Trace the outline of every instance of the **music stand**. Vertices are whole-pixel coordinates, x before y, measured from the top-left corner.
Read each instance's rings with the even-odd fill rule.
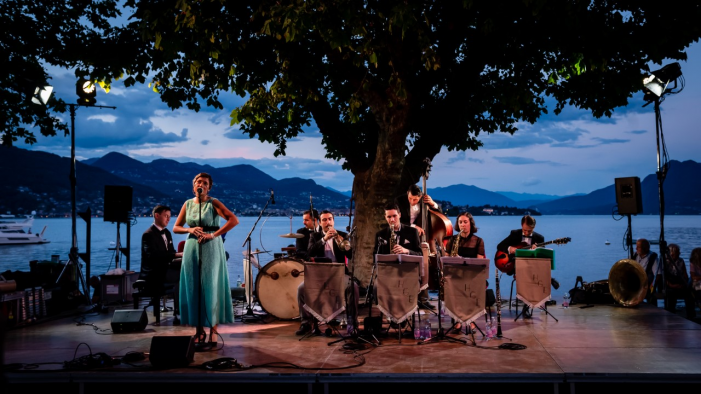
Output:
[[[446,312],[451,318],[469,328],[473,323],[479,329],[476,323],[477,319],[485,315],[486,295],[484,288],[488,275],[489,259],[479,258],[466,258],[458,256],[450,257],[445,256],[440,259],[443,277],[442,284],[443,288],[445,308]],[[476,346],[476,341],[474,337],[474,332],[470,329],[470,336],[472,343]]]
[[[521,312],[515,317],[514,322],[521,316],[528,317],[527,310],[529,307],[533,309],[538,308],[544,311],[554,319],[558,321],[547,309],[547,302],[551,297],[551,272],[552,262],[550,258],[532,258],[516,257],[515,272],[517,291],[517,298],[524,302],[524,306]]]
[[[314,317],[318,322],[318,324],[325,324],[332,320],[346,309],[344,281],[345,277],[345,266],[343,263],[331,262],[304,262],[304,304],[301,306]],[[312,330],[303,336],[299,341],[314,334],[316,330]]]
[[[417,300],[420,286],[420,263],[424,257],[402,254],[377,254],[376,258],[377,272],[376,283],[378,308],[390,321],[398,326],[400,344],[402,332],[401,324],[416,313],[418,306]]]

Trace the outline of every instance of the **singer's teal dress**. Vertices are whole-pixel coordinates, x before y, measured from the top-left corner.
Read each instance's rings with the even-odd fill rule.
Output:
[[[195,235],[189,234],[184,247],[180,280],[180,310],[182,323],[193,326],[211,327],[223,323],[234,323],[234,315],[225,252],[222,237],[216,237],[212,240],[202,244],[198,243]],[[210,199],[202,204],[201,215],[202,227],[220,226],[220,219]],[[198,227],[200,222],[200,204],[195,203],[194,199],[186,200],[186,222],[189,227]],[[198,289],[200,246],[202,259],[201,273],[202,273],[201,321],[198,322]]]

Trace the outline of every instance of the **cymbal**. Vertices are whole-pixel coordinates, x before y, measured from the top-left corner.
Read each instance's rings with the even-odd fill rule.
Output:
[[[280,235],[280,237],[287,238],[304,238],[304,236],[303,234],[293,233],[290,233],[286,234]]]

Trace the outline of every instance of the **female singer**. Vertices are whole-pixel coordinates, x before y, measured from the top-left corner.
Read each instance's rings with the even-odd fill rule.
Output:
[[[485,254],[484,241],[479,237],[474,234],[478,231],[473,216],[468,212],[464,212],[459,214],[456,220],[455,228],[459,229],[459,233],[448,240],[447,246],[443,252],[443,256],[453,256],[455,255],[467,258],[484,258]],[[454,328],[452,332],[459,333],[462,327],[461,323],[456,323],[453,321]]]
[[[218,200],[208,195],[213,185],[212,177],[206,173],[200,173],[193,179],[193,191],[195,197],[186,201],[182,207],[172,231],[179,234],[189,233],[183,252],[180,285],[180,311],[183,324],[197,325],[196,341],[202,343],[207,339],[202,327],[210,327],[210,342],[216,342],[217,328],[218,323],[234,323],[234,317],[226,258],[226,254],[221,236],[236,226],[239,222],[237,217]],[[220,218],[226,219],[224,225],[220,227]],[[201,288],[201,302],[198,308],[199,292]],[[200,268],[202,277],[201,282],[199,276]]]

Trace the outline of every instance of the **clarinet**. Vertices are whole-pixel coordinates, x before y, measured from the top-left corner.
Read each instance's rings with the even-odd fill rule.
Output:
[[[500,294],[499,275],[499,270],[495,268],[495,278],[496,298],[497,320],[497,338],[502,338],[502,331],[500,318],[501,314],[501,298]]]

